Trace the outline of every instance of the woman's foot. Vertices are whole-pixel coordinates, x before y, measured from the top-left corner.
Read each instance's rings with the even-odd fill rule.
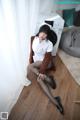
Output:
[[[64,115],[64,110],[62,105],[61,100],[59,96],[55,97],[54,97],[58,104],[59,105],[56,105],[57,108],[62,115]]]

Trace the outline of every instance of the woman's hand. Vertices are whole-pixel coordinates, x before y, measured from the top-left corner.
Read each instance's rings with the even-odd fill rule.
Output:
[[[43,80],[45,79],[45,75],[40,73],[38,77]]]

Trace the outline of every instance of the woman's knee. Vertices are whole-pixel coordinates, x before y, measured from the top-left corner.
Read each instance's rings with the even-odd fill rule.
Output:
[[[27,78],[30,76],[31,70],[31,64],[27,66]]]
[[[29,64],[27,67],[27,71],[32,71],[33,67],[33,64]]]
[[[35,78],[36,74],[35,76],[34,69],[34,65],[33,64],[29,64],[27,67],[27,76],[25,76],[29,79],[31,79]]]

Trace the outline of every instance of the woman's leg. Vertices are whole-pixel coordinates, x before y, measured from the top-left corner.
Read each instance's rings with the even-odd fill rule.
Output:
[[[53,103],[57,105],[57,103],[54,99],[48,86],[45,82],[45,81],[41,79],[37,76],[37,80],[40,85],[46,94],[51,100]],[[37,62],[30,64],[28,67],[29,74],[30,74],[30,70],[31,71],[37,75],[38,73],[39,75],[39,73],[38,69],[41,63],[42,62]],[[47,76],[45,77],[48,82],[50,81],[48,77]]]
[[[41,63],[42,62],[39,61],[35,62],[31,64],[28,65],[27,70],[27,76],[28,78],[28,74],[29,76],[32,71],[37,77],[39,74],[39,68]]]
[[[58,106],[58,107],[61,112],[62,109],[59,105],[58,101],[55,99],[55,96],[54,98],[48,86],[48,84],[46,84],[44,80],[43,80],[38,76],[39,72],[40,61],[39,63],[38,61],[36,65],[35,63],[29,65],[28,68],[29,74],[32,72],[36,74],[37,76],[37,80],[39,84],[43,90],[44,92],[48,97],[54,105]],[[48,80],[46,76],[46,80],[50,81],[49,80],[49,78]],[[27,74],[27,76],[28,76],[28,75]]]
[[[39,69],[41,64],[41,61],[38,61],[34,63],[28,65],[27,70],[27,77],[30,76],[31,72],[33,72],[38,78],[39,73]],[[51,82],[50,78],[46,75],[44,73],[45,79],[45,81],[49,82],[50,84]]]
[[[39,84],[45,93],[52,102],[54,105],[58,105],[58,104],[54,98],[51,92],[49,87],[42,79],[38,77],[37,80]]]
[[[60,97],[54,97],[51,92],[50,88],[47,83],[46,85],[45,82],[45,81],[38,77],[37,80],[39,84],[43,90],[44,92],[48,97],[51,101],[57,108],[59,110],[61,114],[65,114],[64,113],[63,107],[60,100]]]

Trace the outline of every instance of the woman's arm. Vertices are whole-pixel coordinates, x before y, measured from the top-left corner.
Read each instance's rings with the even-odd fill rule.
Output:
[[[32,49],[32,45],[34,38],[34,36],[32,36],[31,39],[30,47],[30,51],[29,62],[30,64],[34,62],[33,59],[33,57],[34,53]]]

